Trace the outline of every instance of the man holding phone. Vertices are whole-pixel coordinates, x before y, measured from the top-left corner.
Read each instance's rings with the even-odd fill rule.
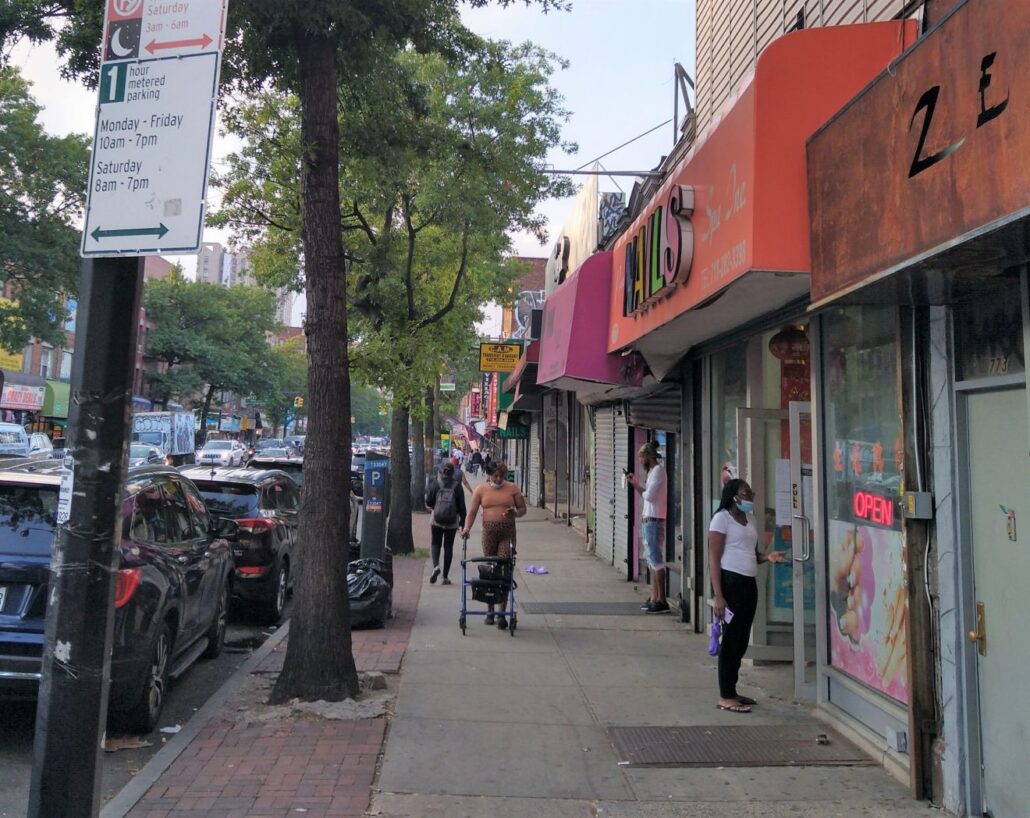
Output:
[[[665,536],[667,509],[667,476],[665,468],[661,465],[657,444],[649,441],[639,448],[639,461],[647,473],[646,482],[642,485],[635,474],[625,470],[627,483],[643,498],[641,521],[641,543],[643,552],[651,573],[651,594],[643,609],[645,613],[654,614],[668,613],[670,609],[666,598],[665,585],[666,566],[665,559]]]

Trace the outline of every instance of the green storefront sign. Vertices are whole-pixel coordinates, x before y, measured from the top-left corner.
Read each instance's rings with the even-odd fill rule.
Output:
[[[504,429],[498,429],[498,435],[499,439],[508,440],[519,440],[528,439],[529,433],[529,428],[525,426],[517,424],[513,424]]]

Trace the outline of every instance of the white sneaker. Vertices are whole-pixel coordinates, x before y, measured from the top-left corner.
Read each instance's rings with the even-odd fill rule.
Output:
[[[441,571],[437,565],[434,569],[430,577],[430,583],[435,584],[439,576]]]

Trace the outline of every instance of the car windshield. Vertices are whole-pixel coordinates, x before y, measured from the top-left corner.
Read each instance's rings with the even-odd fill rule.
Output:
[[[232,447],[231,441],[210,441],[205,444],[204,449],[209,451],[226,450],[230,450]]]
[[[290,454],[288,450],[284,448],[266,448],[261,450],[263,456],[267,457],[288,458]]]
[[[50,554],[55,532],[58,491],[57,486],[28,486],[7,484],[0,486],[0,550],[5,556],[18,555],[46,556]]]
[[[281,448],[284,442],[280,439],[267,439],[259,441],[256,446],[257,450],[264,450],[272,448]]]
[[[138,446],[134,445],[130,447],[130,457],[134,459],[145,459],[150,456],[152,449],[148,446]]]
[[[258,513],[258,498],[256,486],[225,484],[206,481],[195,481],[197,486],[209,509],[214,515],[236,518],[244,517]]]

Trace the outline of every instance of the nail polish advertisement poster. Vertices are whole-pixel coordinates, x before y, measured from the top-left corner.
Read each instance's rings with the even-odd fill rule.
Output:
[[[908,602],[905,590],[905,570],[902,533],[898,531],[831,519],[829,534],[829,603],[831,663],[833,667],[903,704],[908,704],[906,624]]]

